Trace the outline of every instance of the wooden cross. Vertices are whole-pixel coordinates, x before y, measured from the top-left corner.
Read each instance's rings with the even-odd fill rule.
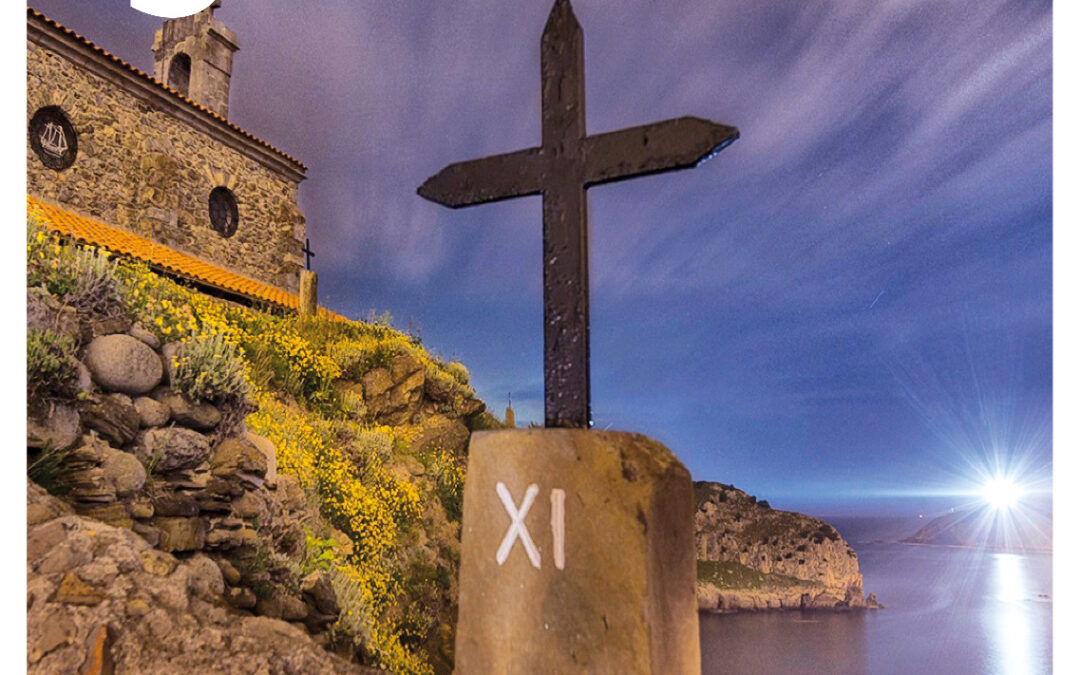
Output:
[[[541,39],[542,108],[542,144],[538,147],[451,164],[417,188],[420,197],[454,208],[543,193],[543,238],[545,361],[545,426],[586,428],[590,425],[588,261],[586,189],[591,186],[654,173],[698,166],[740,137],[737,128],[694,117],[686,117],[589,136],[585,128],[583,33],[568,0],[555,0]]]
[[[304,253],[306,258],[306,269],[311,270],[311,258],[315,257],[315,253],[311,250],[310,245],[310,240],[307,238],[305,238],[305,244],[302,249],[302,253]]]

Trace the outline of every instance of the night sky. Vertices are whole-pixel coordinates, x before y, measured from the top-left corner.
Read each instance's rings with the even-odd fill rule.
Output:
[[[596,427],[643,432],[672,447],[697,479],[729,482],[784,508],[907,503],[969,488],[979,475],[1002,469],[1025,481],[1049,479],[1051,456],[1051,2],[1043,1],[866,0],[859,2],[724,0],[578,0],[573,4],[585,32],[587,124],[591,134],[688,114],[739,127],[743,138],[700,168],[590,189],[593,407]],[[551,1],[227,0],[216,15],[239,34],[229,119],[311,166],[300,192],[325,304],[354,318],[389,309],[398,328],[418,331],[428,349],[469,366],[475,388],[500,417],[510,394],[519,422],[542,421],[541,199],[535,197],[453,211],[417,198],[415,188],[447,163],[539,144],[539,39]],[[149,72],[153,34],[161,20],[129,10],[127,0],[35,0],[32,6]]]

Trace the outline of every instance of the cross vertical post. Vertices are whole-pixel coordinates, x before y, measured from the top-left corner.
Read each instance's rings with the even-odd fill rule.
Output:
[[[585,428],[591,423],[589,356],[588,231],[583,140],[585,136],[585,106],[583,32],[568,3],[556,3],[550,15],[541,40],[542,104],[542,152],[545,163],[544,172],[548,180],[543,193],[543,274],[544,294],[545,426]]]

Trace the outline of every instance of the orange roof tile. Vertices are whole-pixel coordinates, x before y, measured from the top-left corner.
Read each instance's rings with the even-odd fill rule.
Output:
[[[175,250],[146,238],[71,212],[27,195],[28,210],[37,216],[41,224],[63,235],[108,251],[140,260],[179,276],[254,301],[267,303],[293,311],[299,310],[299,297],[268,284],[248,278],[190,255]],[[337,321],[349,321],[345,317],[320,306],[318,310],[320,316]]]
[[[94,51],[110,59],[121,66],[151,82],[222,124],[249,139],[258,143],[295,164],[306,172],[308,167],[297,159],[230,122],[225,118],[183,95],[146,73],[110,53],[86,38],[28,6],[27,9],[28,17],[38,21],[49,27],[73,37]]]

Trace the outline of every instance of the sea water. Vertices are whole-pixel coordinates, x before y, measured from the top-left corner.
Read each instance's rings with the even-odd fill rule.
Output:
[[[1047,553],[1006,553],[962,548],[855,542],[866,591],[876,593],[885,610],[842,613],[808,612],[776,612],[733,614],[702,614],[700,625],[703,673],[774,674],[784,673],[843,674],[1035,674],[1052,672],[1052,556]]]

